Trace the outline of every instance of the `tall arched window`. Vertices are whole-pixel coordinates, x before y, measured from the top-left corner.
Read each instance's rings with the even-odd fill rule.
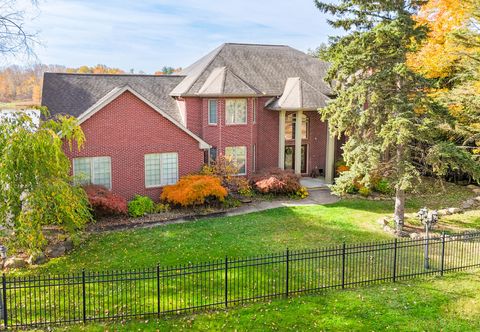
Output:
[[[285,139],[288,140],[294,140],[295,138],[296,113],[291,113],[286,116],[285,123]],[[307,139],[308,137],[308,117],[304,114],[302,114],[302,124],[301,128],[302,134],[302,139]]]

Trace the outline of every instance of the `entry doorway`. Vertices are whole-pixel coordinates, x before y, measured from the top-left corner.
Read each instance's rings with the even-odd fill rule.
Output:
[[[294,145],[288,145],[286,146],[285,147],[285,159],[284,168],[286,169],[290,169],[294,170],[295,168],[295,153],[296,153]],[[302,145],[301,148],[301,173],[307,173],[307,167],[306,169],[307,161],[307,145]]]

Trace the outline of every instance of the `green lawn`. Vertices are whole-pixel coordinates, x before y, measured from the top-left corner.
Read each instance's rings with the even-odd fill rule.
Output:
[[[37,273],[41,272],[62,273],[78,271],[82,269],[97,271],[101,270],[152,267],[159,263],[163,266],[223,259],[227,255],[231,257],[249,256],[284,251],[287,247],[293,250],[297,249],[316,248],[347,242],[357,242],[379,240],[391,238],[376,222],[379,217],[390,212],[392,202],[355,201],[351,200],[323,206],[288,207],[240,216],[201,220],[201,221],[151,228],[91,235],[85,243],[66,257],[53,260],[31,272]]]
[[[90,271],[99,271],[115,269],[131,269],[153,267],[158,263],[163,266],[201,262],[222,259],[226,256],[232,257],[255,256],[261,254],[283,251],[289,248],[293,250],[323,247],[338,244],[344,241],[348,243],[390,239],[392,236],[383,231],[376,221],[382,216],[392,214],[394,201],[343,200],[335,204],[319,206],[287,207],[239,216],[200,220],[200,221],[150,228],[89,235],[87,241],[65,257],[51,260],[46,264],[37,268],[16,272],[22,274],[79,272],[83,268]],[[430,207],[437,208],[450,204],[456,204],[472,195],[462,187],[455,186],[449,189],[450,195],[443,195],[441,199],[426,197],[421,200],[417,198],[410,200],[407,205],[407,212],[415,212],[425,204]],[[457,231],[480,227],[480,213],[476,211],[445,218],[445,224]]]
[[[442,278],[436,277],[405,281],[394,284],[378,285],[343,291],[330,291],[314,295],[254,304],[246,306],[194,315],[173,316],[157,319],[134,320],[126,323],[108,323],[71,326],[58,330],[81,331],[184,331],[188,330],[203,331],[273,331],[280,330],[303,331],[382,331],[386,330],[397,331],[471,331],[480,330],[480,276],[478,272],[473,274],[461,273],[447,275]]]

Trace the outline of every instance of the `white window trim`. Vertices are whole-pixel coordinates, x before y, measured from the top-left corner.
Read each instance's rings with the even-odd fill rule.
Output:
[[[248,172],[248,150],[247,146],[227,146],[229,147],[225,147],[225,156],[226,154],[226,149],[229,148],[244,148],[245,150],[245,171],[242,173],[238,173],[234,175],[237,176],[246,176]]]
[[[256,98],[252,98],[252,115],[253,119],[252,120],[253,124],[256,124],[257,120],[256,122],[257,112],[257,102]]]
[[[253,173],[256,172],[256,144],[253,144],[252,147],[252,171]]]
[[[248,124],[248,99],[246,98],[229,98],[225,100],[225,125],[228,126],[243,126]],[[229,123],[228,120],[227,104],[228,100],[245,100],[245,104],[246,108],[245,111],[246,113],[245,118],[245,122],[239,122]]]
[[[111,157],[109,156],[96,156],[94,157],[74,157],[72,160],[72,164],[73,176],[74,174],[74,177],[76,172],[74,159],[90,159],[90,183],[91,185],[95,185],[92,180],[93,180],[94,168],[94,163],[91,161],[95,158],[108,158],[110,162],[110,180],[109,185],[106,189],[112,190],[112,177],[113,179],[112,172],[112,166]]]
[[[207,103],[207,110],[208,114],[207,115],[208,121],[208,125],[213,126],[217,126],[218,124],[218,118],[219,120],[218,113],[219,115],[218,108],[218,100],[216,99],[208,99]],[[211,122],[210,117],[210,103],[211,101],[215,101],[216,105],[216,113],[217,121],[215,122]]]
[[[178,183],[179,175],[179,163],[178,152],[174,151],[170,152],[164,152],[152,153],[148,153],[144,155],[144,180],[145,188],[148,189],[155,188],[159,188],[167,186],[169,184],[162,183],[164,184],[160,183],[159,185],[147,185],[146,162],[147,155],[160,155],[170,153],[175,153],[177,156],[177,181]],[[161,172],[162,166],[162,160],[160,157],[160,172]],[[160,182],[161,180],[161,173],[160,174]]]

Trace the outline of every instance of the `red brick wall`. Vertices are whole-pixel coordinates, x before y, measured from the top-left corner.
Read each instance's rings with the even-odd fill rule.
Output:
[[[225,154],[225,147],[236,146],[246,146],[247,150],[247,175],[251,175],[252,171],[253,161],[252,154],[253,150],[252,145],[257,143],[257,125],[253,123],[253,104],[258,99],[251,98],[247,98],[247,124],[235,125],[227,125],[225,122],[225,98],[186,98],[187,106],[187,118],[188,128],[193,131],[198,130],[203,139],[212,146],[217,148],[218,154]],[[217,125],[208,125],[208,99],[217,99]],[[199,123],[190,122],[191,119],[199,119]],[[197,128],[200,124],[200,129]]]
[[[256,144],[256,170],[278,167],[278,122],[279,112],[270,110],[264,108],[270,97],[261,98],[247,98],[247,104],[248,120],[246,125],[225,125],[225,98],[211,98],[217,100],[218,121],[217,125],[208,125],[208,98],[186,98],[187,112],[187,125],[189,129],[196,133],[212,146],[217,148],[219,153],[224,153],[226,146],[247,146],[247,174],[251,176],[253,159],[253,144]],[[307,173],[309,174],[313,168],[325,169],[327,126],[322,122],[318,112],[303,112],[309,117],[309,130],[308,139],[302,140],[302,144],[307,144]],[[253,102],[256,102],[256,123],[253,123]],[[285,145],[294,144],[294,141],[287,141]]]
[[[80,157],[110,156],[112,165],[112,191],[130,199],[136,194],[147,195],[158,201],[161,188],[145,188],[144,167],[144,155],[149,153],[178,152],[179,176],[198,171],[204,162],[204,152],[200,149],[197,141],[155,111],[142,101],[129,92],[125,92],[81,125],[86,137],[85,147],[79,152],[75,150],[71,153],[67,147],[66,152],[69,158]]]

